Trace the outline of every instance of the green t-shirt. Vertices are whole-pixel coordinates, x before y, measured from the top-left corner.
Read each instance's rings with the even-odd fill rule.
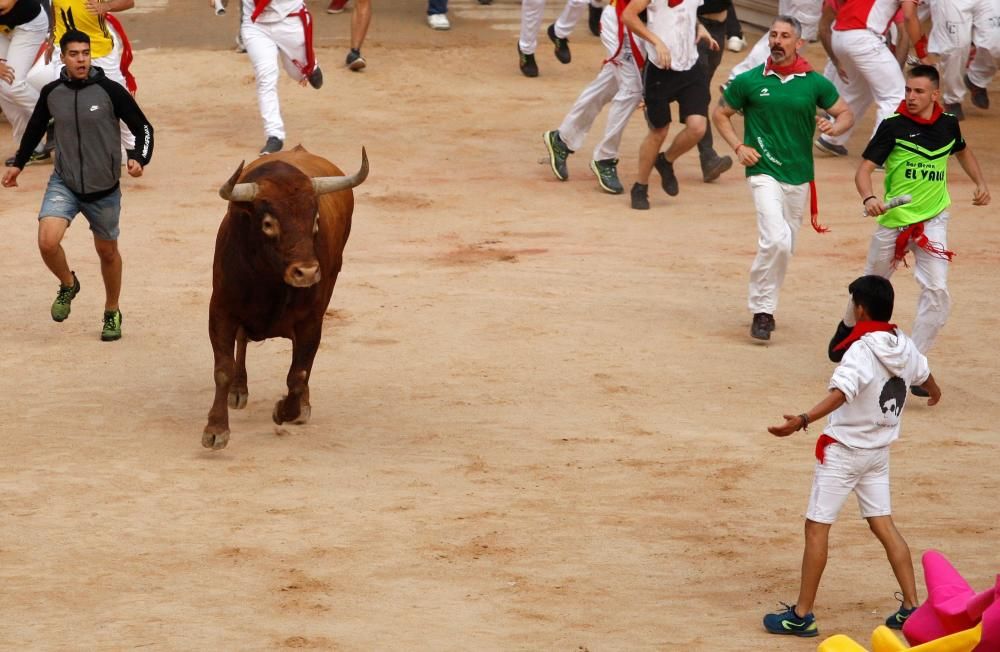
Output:
[[[839,95],[832,83],[824,77],[814,72],[794,75],[783,79],[775,73],[765,74],[763,64],[734,78],[724,91],[725,102],[731,107],[743,113],[745,130],[743,142],[757,150],[761,155],[760,162],[746,169],[746,175],[766,174],[782,182],[798,185],[814,180],[814,173],[812,149],[815,126],[816,106],[826,110],[837,102]]]
[[[950,113],[940,113],[933,122],[923,123],[901,114],[895,114],[883,120],[863,153],[863,158],[885,167],[885,201],[901,195],[911,195],[911,202],[891,209],[877,219],[879,223],[888,228],[897,228],[934,218],[951,204],[947,186],[947,170],[949,156],[964,149],[966,145],[960,131],[958,119]]]

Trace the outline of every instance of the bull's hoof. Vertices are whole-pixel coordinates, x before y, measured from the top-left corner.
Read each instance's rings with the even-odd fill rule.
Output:
[[[288,397],[286,396],[276,402],[272,415],[273,421],[278,425],[285,423],[306,423],[298,420],[302,417],[302,407],[299,403],[300,409],[294,412],[287,408],[288,402]],[[307,410],[304,418],[308,421],[309,414]]]
[[[244,409],[246,406],[248,398],[248,390],[231,389],[229,393],[228,398],[228,406],[233,409]]]
[[[228,429],[220,432],[212,432],[208,428],[203,432],[202,441],[203,447],[215,450],[220,450],[226,447],[229,440],[230,432]]]
[[[311,407],[308,405],[302,405],[298,418],[295,419],[291,422],[296,425],[302,425],[307,424],[310,418],[311,414]]]

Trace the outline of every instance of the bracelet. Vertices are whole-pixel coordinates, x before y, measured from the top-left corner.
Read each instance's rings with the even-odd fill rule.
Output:
[[[871,195],[863,199],[862,203],[863,205],[866,204],[868,200],[873,199],[877,199],[877,196],[873,195]]]
[[[808,426],[810,422],[807,413],[802,413],[797,416],[802,420],[801,430],[808,430]]]

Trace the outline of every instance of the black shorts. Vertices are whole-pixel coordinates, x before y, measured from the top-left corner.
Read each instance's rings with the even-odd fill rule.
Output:
[[[664,70],[648,62],[644,71],[644,97],[647,122],[653,128],[659,129],[668,125],[672,120],[669,103],[674,101],[678,103],[681,122],[689,116],[698,115],[707,117],[710,98],[709,86],[703,70],[697,65],[686,71]]]

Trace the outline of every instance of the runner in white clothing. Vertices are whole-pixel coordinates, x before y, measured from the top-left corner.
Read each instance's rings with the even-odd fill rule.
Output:
[[[661,184],[667,195],[674,196],[679,193],[679,185],[672,166],[679,156],[696,146],[705,134],[710,96],[704,69],[698,65],[699,55],[697,43],[704,40],[715,51],[719,45],[697,18],[697,10],[704,0],[632,0],[622,14],[622,21],[635,35],[644,39],[648,64],[644,71],[644,96],[649,132],[640,146],[637,179],[631,190],[632,209],[649,210],[648,189],[649,178],[654,165],[661,176]],[[679,132],[665,152],[659,152],[667,136],[671,119],[670,102],[678,102],[681,121],[685,123],[685,128]],[[638,16],[645,9],[648,13],[648,21],[645,25]]]
[[[874,102],[876,111],[873,133],[884,118],[894,113],[904,97],[905,82],[898,62],[883,38],[900,7],[900,0],[854,0],[844,4],[838,12],[832,27],[831,45],[840,73],[833,81],[838,91],[847,103],[857,121]],[[822,134],[815,141],[815,146],[822,151],[838,156],[847,154],[846,145],[854,128],[837,135]]]
[[[280,111],[277,84],[279,75],[278,60],[289,75],[302,85],[308,84],[317,89],[323,85],[323,75],[315,59],[312,38],[312,17],[302,0],[242,0],[243,6],[241,36],[254,68],[259,107],[264,123],[266,142],[260,151],[261,155],[277,152],[283,148],[286,133]]]
[[[612,194],[621,194],[623,190],[617,171],[620,142],[627,123],[642,99],[641,69],[644,62],[643,53],[631,34],[620,22],[619,17],[629,0],[618,0],[604,8],[602,13],[600,35],[608,54],[597,77],[583,90],[557,130],[547,131],[543,136],[549,155],[551,169],[558,180],[568,180],[567,157],[581,146],[595,119],[605,105],[611,103],[604,137],[595,148],[590,166],[603,190]]]
[[[537,48],[537,37],[541,24],[546,0],[522,0],[520,30],[518,45],[519,61],[519,68],[526,77],[538,77],[539,71],[534,55]],[[568,38],[585,11],[590,5],[590,0],[568,0],[557,21],[546,28],[547,35],[554,45],[556,58],[563,64],[568,64],[571,60]]]
[[[889,628],[901,629],[918,604],[912,559],[908,545],[895,526],[891,513],[889,445],[899,437],[901,415],[907,398],[907,385],[918,385],[926,389],[931,407],[940,401],[941,392],[929,370],[927,359],[895,325],[888,323],[893,311],[894,291],[888,279],[871,275],[858,278],[849,287],[852,309],[857,325],[837,346],[846,353],[830,379],[826,396],[806,413],[783,415],[784,424],[767,428],[774,436],[785,437],[828,415],[830,419],[816,442],[814,476],[805,522],[805,539],[799,593],[794,605],[781,612],[764,616],[763,624],[768,633],[809,637],[819,635],[815,616],[811,613],[827,559],[829,532],[850,493],[855,493],[862,516],[883,546],[902,593],[901,606],[884,621]]]

